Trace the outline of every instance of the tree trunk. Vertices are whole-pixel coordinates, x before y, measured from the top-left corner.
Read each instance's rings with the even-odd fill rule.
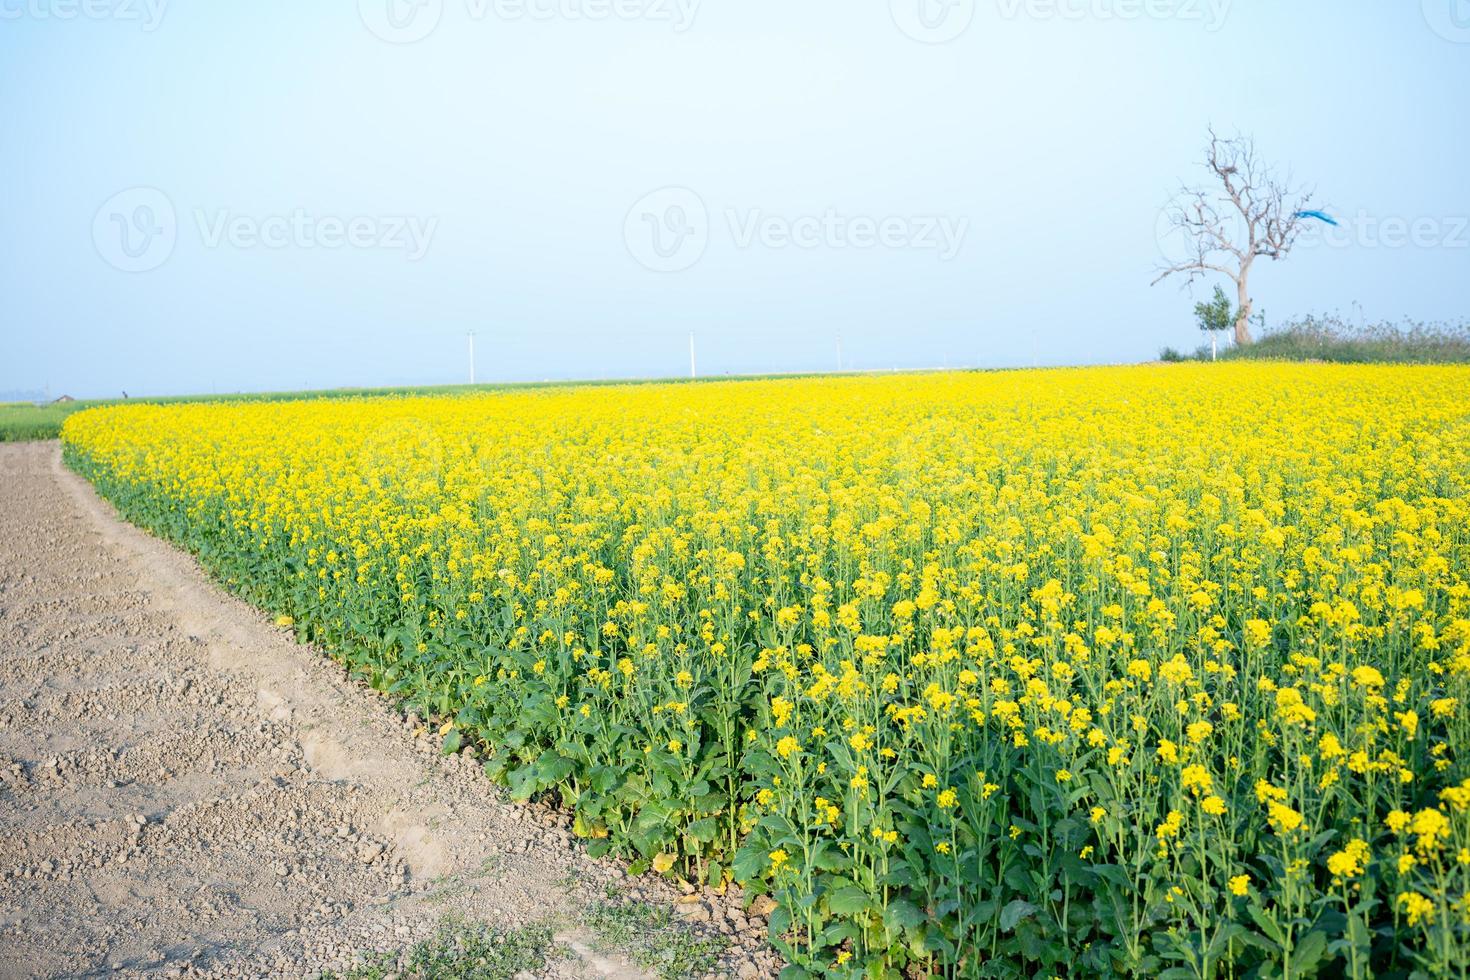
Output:
[[[1234,338],[1237,345],[1247,345],[1253,342],[1249,328],[1249,321],[1252,310],[1252,302],[1249,296],[1248,284],[1249,266],[1242,269],[1240,277],[1237,281],[1238,293],[1238,307],[1234,329]]]

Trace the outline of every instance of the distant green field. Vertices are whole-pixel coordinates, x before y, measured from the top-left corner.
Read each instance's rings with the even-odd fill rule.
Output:
[[[513,386],[504,385],[452,386],[451,385],[370,389],[340,389],[285,392],[169,396],[122,399],[77,400],[72,402],[37,404],[27,403],[0,403],[0,442],[47,440],[57,438],[62,424],[70,414],[90,408],[124,403],[153,404],[190,402],[294,400],[328,398],[402,396],[424,394],[469,393],[495,390]],[[532,387],[538,385],[526,384],[513,387]]]
[[[289,392],[279,392],[141,397],[125,400],[130,404],[157,404],[193,402],[300,400],[361,397],[400,397],[420,395],[473,394],[499,391],[547,388],[666,383],[691,380],[687,379],[647,378],[579,381],[524,382],[471,385],[412,386],[380,388],[308,390]],[[0,403],[0,443],[9,442],[48,440],[58,438],[62,423],[70,414],[90,408],[124,403],[124,399],[99,399],[37,405],[26,402]],[[696,383],[737,380],[759,380],[772,378],[809,376],[809,372],[778,375],[714,376],[696,379]]]
[[[97,403],[85,402],[36,404],[24,402],[20,403],[0,403],[0,442],[30,441],[55,438],[65,417],[73,411]]]

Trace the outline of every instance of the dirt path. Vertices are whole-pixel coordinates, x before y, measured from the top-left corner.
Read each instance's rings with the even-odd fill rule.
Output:
[[[118,520],[83,481],[63,469],[55,443],[0,446],[0,976],[143,973],[305,977],[350,968],[373,950],[399,955],[457,918],[497,929],[490,949],[529,954],[523,976],[636,978],[648,975],[588,925],[588,903],[647,899],[656,914],[679,896],[660,882],[630,881],[614,862],[588,859],[556,812],[506,801],[468,756],[440,757],[431,733],[343,675],[336,666],[211,585],[190,558]],[[696,930],[734,943],[712,975],[767,976],[774,961],[758,951],[762,924],[731,902],[687,898],[677,908]],[[557,933],[545,963],[546,935],[529,928],[544,922]]]

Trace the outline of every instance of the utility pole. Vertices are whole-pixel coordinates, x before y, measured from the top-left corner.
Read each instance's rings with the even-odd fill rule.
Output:
[[[466,335],[468,336],[469,358],[469,384],[473,386],[476,382],[475,357],[475,333],[471,331]]]
[[[840,333],[836,336],[837,370],[840,374],[843,370],[843,356],[842,339]]]
[[[690,370],[690,379],[697,379],[697,375],[695,349],[695,340],[694,333],[690,331],[689,338]]]

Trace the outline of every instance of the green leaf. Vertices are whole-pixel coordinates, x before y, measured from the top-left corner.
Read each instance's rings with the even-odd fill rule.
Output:
[[[537,792],[537,780],[535,776],[536,767],[532,765],[527,765],[511,771],[508,776],[508,783],[512,798],[521,801],[527,800]]]
[[[1017,899],[1010,902],[1002,910],[999,919],[999,924],[1002,931],[1007,932],[1013,931],[1020,922],[1036,913],[1038,907],[1024,900]]]
[[[714,840],[718,832],[718,823],[713,817],[698,820],[690,824],[684,833],[702,843],[708,843]]]
[[[899,898],[889,902],[886,912],[886,918],[903,929],[907,930],[915,927],[925,919],[924,913],[916,904],[906,899]]]
[[[791,924],[792,918],[791,912],[785,905],[779,905],[770,913],[768,934],[773,938],[778,938],[787,931]]]
[[[575,769],[575,765],[572,760],[559,755],[550,754],[542,757],[539,764],[542,780],[549,784],[559,783],[567,779]]]
[[[1251,905],[1248,909],[1248,914],[1265,935],[1279,948],[1284,948],[1285,936],[1279,926],[1258,907]]]
[[[856,942],[860,937],[862,932],[858,925],[850,921],[835,923],[824,930],[818,938],[818,945],[826,947],[835,947],[849,940]]]
[[[1292,951],[1290,958],[1290,975],[1310,975],[1315,972],[1312,968],[1325,957],[1327,949],[1327,935],[1320,931],[1313,931],[1308,933]]]
[[[827,894],[827,904],[833,914],[846,917],[856,917],[866,910],[869,904],[870,896],[863,890],[855,886],[849,886]]]

